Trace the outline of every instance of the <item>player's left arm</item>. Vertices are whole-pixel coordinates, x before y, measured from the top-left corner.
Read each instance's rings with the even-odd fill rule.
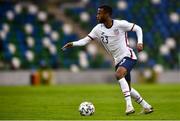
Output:
[[[120,25],[120,27],[124,29],[124,31],[135,31],[137,36],[137,49],[139,52],[143,50],[143,35],[142,28],[139,26],[133,23],[127,22],[129,21],[121,20]]]
[[[143,50],[143,37],[142,28],[139,26],[135,24],[133,24],[133,26],[131,30],[131,31],[135,31],[137,36],[137,42],[138,40],[137,44],[137,48],[138,52],[139,52]]]

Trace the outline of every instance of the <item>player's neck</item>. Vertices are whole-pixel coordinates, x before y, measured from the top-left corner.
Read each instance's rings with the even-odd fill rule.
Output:
[[[107,28],[111,28],[113,25],[113,19],[112,18],[108,18],[104,23],[105,27]]]

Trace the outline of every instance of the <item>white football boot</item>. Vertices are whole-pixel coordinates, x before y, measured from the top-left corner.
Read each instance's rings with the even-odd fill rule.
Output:
[[[152,106],[149,107],[145,108],[143,108],[143,110],[139,113],[142,114],[148,114],[153,112],[154,111]]]
[[[126,112],[125,110],[126,115],[133,114],[135,111],[133,106],[129,105],[126,107]]]

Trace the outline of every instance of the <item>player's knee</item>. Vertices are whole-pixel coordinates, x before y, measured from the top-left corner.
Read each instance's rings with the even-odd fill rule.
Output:
[[[127,72],[125,68],[120,68],[122,67],[118,68],[115,74],[115,75],[117,79],[118,80],[124,77],[125,77],[126,73]]]
[[[120,72],[116,72],[115,75],[117,80],[118,80],[124,77],[124,74]]]
[[[117,80],[121,79],[121,75],[120,74],[116,72],[115,75],[115,76]]]

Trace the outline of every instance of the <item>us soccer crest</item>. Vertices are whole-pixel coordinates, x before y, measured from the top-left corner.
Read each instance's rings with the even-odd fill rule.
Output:
[[[113,30],[115,35],[118,35],[119,34],[119,30],[117,29],[115,29]]]

